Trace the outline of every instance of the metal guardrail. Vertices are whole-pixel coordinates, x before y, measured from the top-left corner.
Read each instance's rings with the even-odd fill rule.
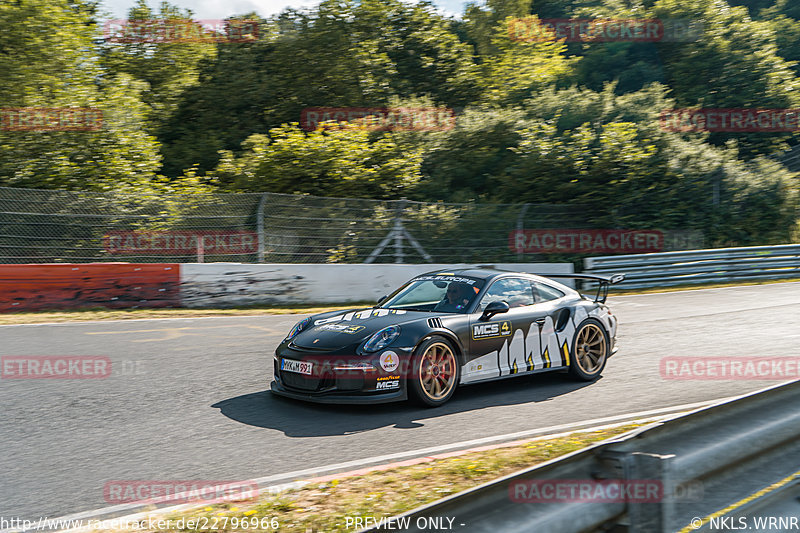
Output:
[[[719,282],[740,281],[752,279],[777,279],[800,278],[800,244],[786,245],[713,249],[630,255],[607,256],[584,259],[585,272],[599,275],[625,273],[627,278],[617,287],[624,289],[644,288]]]
[[[646,533],[718,530],[721,517],[746,514],[748,519],[779,509],[791,516],[798,516],[800,505],[796,499],[800,486],[800,419],[800,382],[796,381],[753,393],[640,429],[408,512],[367,531],[386,531],[403,524],[403,531],[427,531],[432,523],[452,524],[452,529],[474,532],[516,532],[569,533],[599,531]],[[659,501],[638,502],[624,501],[608,502],[568,500],[528,503],[515,503],[513,496],[519,483],[533,480],[553,482],[583,480],[623,480],[627,482],[658,480],[663,487]],[[795,474],[787,479],[787,471]]]

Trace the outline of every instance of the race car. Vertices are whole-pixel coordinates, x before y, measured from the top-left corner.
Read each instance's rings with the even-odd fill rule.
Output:
[[[593,381],[599,377],[609,357],[616,352],[617,320],[605,303],[609,285],[623,280],[624,274],[610,277],[574,274],[540,276],[531,274],[476,268],[425,273],[410,280],[371,308],[329,312],[308,317],[297,323],[275,351],[272,393],[291,398],[322,403],[381,403],[410,399],[427,406],[440,406],[452,398],[457,386],[543,372],[566,372],[578,380]],[[550,278],[590,279],[598,284],[595,298],[590,298]]]

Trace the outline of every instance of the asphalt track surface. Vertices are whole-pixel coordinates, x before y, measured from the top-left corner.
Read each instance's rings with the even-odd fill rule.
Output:
[[[437,409],[423,409],[404,404],[341,407],[306,404],[276,397],[268,392],[274,348],[299,316],[276,316],[124,321],[14,326],[0,326],[0,356],[78,355],[109,356],[114,363],[111,377],[97,380],[0,380],[0,516],[28,519],[51,518],[111,505],[104,500],[103,486],[113,480],[243,480],[375,456],[615,415],[728,397],[770,386],[776,381],[663,380],[659,360],[668,356],[795,356],[800,338],[800,282],[609,298],[609,303],[620,320],[619,353],[609,361],[602,378],[593,384],[576,383],[559,374],[539,375],[461,388],[447,405]]]

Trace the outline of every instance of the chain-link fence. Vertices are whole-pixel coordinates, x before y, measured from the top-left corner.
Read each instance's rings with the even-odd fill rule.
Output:
[[[592,228],[591,210],[579,205],[452,203],[432,203],[320,197],[271,193],[239,194],[133,195],[106,193],[0,188],[0,263],[128,261],[133,262],[217,262],[270,263],[453,262],[482,263],[564,259],[563,255],[525,253],[511,244],[513,231],[554,228]],[[687,241],[685,246],[670,246],[674,249],[693,246]]]

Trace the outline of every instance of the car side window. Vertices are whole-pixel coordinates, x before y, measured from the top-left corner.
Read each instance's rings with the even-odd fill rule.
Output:
[[[489,288],[481,301],[480,308],[482,310],[490,303],[496,301],[506,301],[511,308],[532,305],[534,302],[534,297],[531,285],[529,280],[521,278],[503,278],[494,282]]]
[[[557,299],[566,295],[563,292],[555,288],[540,282],[532,281],[531,284],[533,289],[535,301],[538,303]]]

